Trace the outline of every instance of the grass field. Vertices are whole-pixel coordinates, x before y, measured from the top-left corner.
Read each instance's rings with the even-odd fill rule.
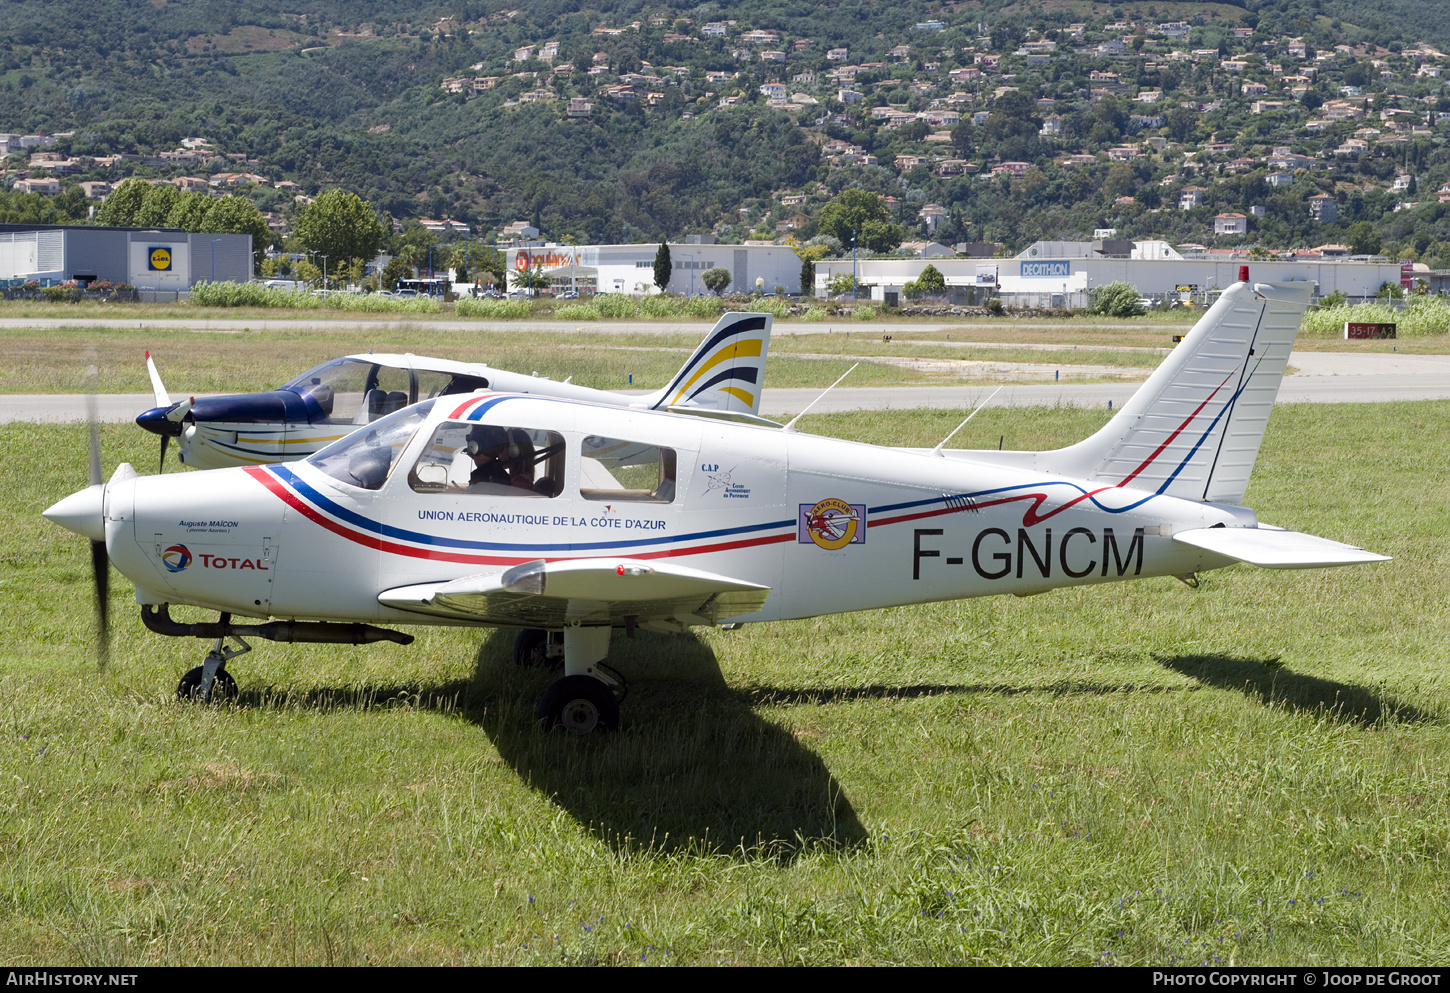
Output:
[[[266,329],[234,333],[201,333],[150,329],[99,331],[89,328],[37,331],[0,330],[0,346],[9,360],[0,365],[0,394],[67,393],[81,390],[88,365],[98,366],[100,393],[151,392],[143,356],[150,350],[172,394],[269,390],[311,367],[347,353],[395,351],[483,363],[509,371],[540,375],[602,389],[649,389],[664,386],[702,340],[703,333],[616,335],[589,329],[559,333],[498,330],[441,334],[422,325],[365,330],[322,327],[303,332]],[[857,331],[849,336],[841,332],[772,338],[765,381],[773,387],[827,386],[861,359],[847,383],[863,387],[1043,378],[1051,373],[1016,374],[1000,371],[1006,363],[1056,364],[1070,377],[1078,366],[1107,365],[1121,368],[1125,376],[1143,378],[1163,358],[1160,349],[1068,347],[1050,352],[1007,344],[974,348],[940,335],[892,336]],[[992,368],[958,367],[963,361],[988,362]],[[913,368],[913,359],[938,360],[928,368]]]
[[[1207,575],[1198,591],[1164,580],[883,611],[615,643],[611,660],[631,681],[621,734],[582,742],[536,732],[531,710],[549,676],[512,667],[508,634],[420,628],[411,648],[262,645],[232,665],[243,691],[231,707],[179,706],[172,699],[179,674],[200,660],[201,642],[155,637],[140,627],[125,581],[113,580],[114,656],[104,675],[94,667],[86,542],[41,520],[39,510],[85,481],[83,428],[0,427],[0,582],[10,605],[0,618],[0,951],[7,962],[89,964],[884,964],[1443,963],[1450,936],[1450,832],[1446,576],[1449,474],[1442,403],[1283,407],[1275,413],[1247,500],[1265,520],[1393,554],[1392,564],[1287,574],[1240,567]],[[1103,420],[1099,411],[986,409],[959,443],[1043,448],[1083,437]],[[809,417],[809,431],[930,446],[958,422],[955,411]],[[149,466],[154,445],[128,425],[103,430],[107,473],[120,457]]]

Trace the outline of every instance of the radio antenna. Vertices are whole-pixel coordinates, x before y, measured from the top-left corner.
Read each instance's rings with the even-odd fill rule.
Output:
[[[961,430],[976,414],[980,412],[1003,387],[999,386],[996,390],[985,399],[947,436],[933,450],[932,454],[938,457],[944,458],[943,449],[945,444]]]
[[[860,363],[858,362],[849,369],[834,383],[824,391],[803,410],[784,426],[783,430],[793,432],[795,423],[802,417],[832,389],[847,377]]]

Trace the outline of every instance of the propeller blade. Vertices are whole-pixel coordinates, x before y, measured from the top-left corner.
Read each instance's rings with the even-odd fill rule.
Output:
[[[149,350],[146,353],[146,363],[154,394],[157,407],[169,406],[171,402]]]
[[[167,421],[180,423],[191,410],[197,399],[193,396],[179,403],[165,415]]]
[[[160,456],[158,468],[158,474],[164,473],[164,468],[165,458],[169,441],[169,436],[162,434],[160,442]]]
[[[96,399],[93,388],[87,394],[87,414],[89,445],[89,480],[91,486],[103,482],[100,455]]]
[[[104,670],[109,660],[109,561],[105,540],[91,539],[91,552],[93,579],[96,593],[97,656],[99,669]],[[92,486],[103,483],[99,438],[96,393],[99,371],[97,365],[89,365],[86,371],[87,391],[87,412],[89,443],[89,478]]]
[[[109,559],[105,541],[91,541],[91,552],[93,576],[96,593],[96,629],[97,659],[99,668],[105,670],[109,660]]]

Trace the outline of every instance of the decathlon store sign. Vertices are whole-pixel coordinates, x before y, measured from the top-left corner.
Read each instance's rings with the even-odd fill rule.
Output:
[[[1071,275],[1071,265],[1070,261],[1063,260],[1061,261],[1022,261],[1020,265],[1020,278],[1065,278]]]

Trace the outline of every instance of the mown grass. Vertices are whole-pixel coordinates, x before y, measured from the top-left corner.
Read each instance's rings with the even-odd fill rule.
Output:
[[[655,389],[667,383],[704,336],[686,332],[658,335],[616,335],[583,328],[561,333],[492,330],[440,334],[420,324],[360,330],[321,326],[304,331],[270,330],[264,326],[235,333],[200,333],[157,329],[97,331],[91,328],[32,331],[0,329],[0,344],[10,361],[0,365],[0,394],[73,393],[82,390],[88,367],[98,367],[97,390],[104,393],[151,392],[143,355],[151,351],[169,391],[176,394],[245,392],[272,389],[317,364],[350,353],[395,351],[484,363],[508,371],[545,376],[602,389]],[[918,346],[865,332],[848,336],[839,333],[806,336],[800,343],[789,337],[773,337],[766,375],[768,387],[826,387],[860,359],[865,359],[847,382],[853,386],[880,386],[970,381],[968,377],[912,369],[871,358],[908,356],[1062,363],[1066,367],[1088,361],[1140,366],[1143,353],[1087,351],[1067,353],[1012,349],[971,351],[927,342]]]
[[[421,628],[411,648],[263,645],[232,664],[243,693],[232,707],[176,706],[175,680],[201,657],[200,642],[155,637],[140,627],[124,580],[112,584],[116,637],[110,669],[95,672],[86,543],[38,518],[40,509],[85,481],[81,428],[0,427],[3,590],[10,602],[0,628],[0,951],[13,964],[731,963],[1437,964],[1450,940],[1446,610],[1447,464],[1441,403],[1285,407],[1276,411],[1248,499],[1265,520],[1364,545],[1397,557],[1382,567],[1288,573],[1236,568],[1208,575],[1196,592],[1169,580],[837,616],[675,637],[616,638],[611,660],[632,682],[621,734],[575,742],[533,730],[531,708],[549,677],[511,667],[508,634]],[[1080,437],[1103,421],[1097,410],[984,411],[961,444],[1043,448]],[[956,411],[808,417],[811,431],[930,446],[958,422]],[[147,466],[153,447],[137,429],[105,428],[107,472],[122,457]]]

